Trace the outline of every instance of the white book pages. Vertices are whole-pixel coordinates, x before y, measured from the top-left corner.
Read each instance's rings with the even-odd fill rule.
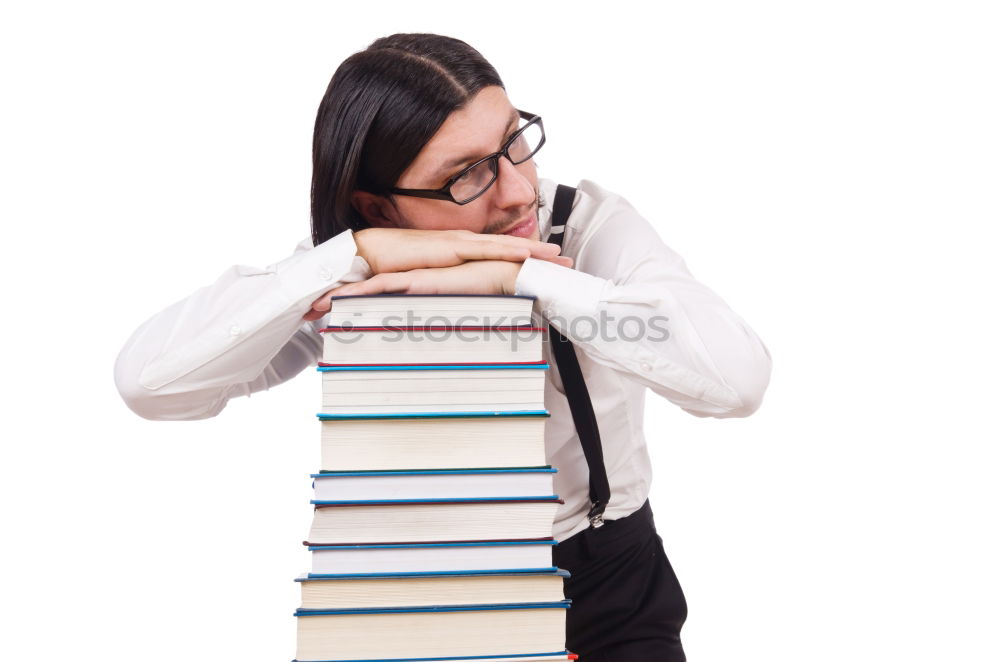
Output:
[[[552,523],[559,503],[554,500],[541,502],[449,503],[320,507],[315,508],[309,542],[313,545],[329,544],[502,540],[547,538],[552,536]]]
[[[312,574],[353,574],[464,571],[539,569],[552,567],[553,545],[543,542],[502,545],[482,545],[446,547],[437,546],[423,547],[344,549],[319,549],[311,551],[312,564],[311,569]]]
[[[487,297],[473,296],[428,296],[400,295],[398,296],[352,297],[333,299],[327,321],[328,326],[498,326],[531,324],[533,298],[491,296]]]
[[[315,499],[332,501],[437,498],[516,497],[545,497],[553,494],[553,474],[549,472],[510,472],[505,473],[403,474],[388,475],[366,474],[355,476],[317,476],[313,478]]]
[[[296,659],[300,662],[332,660],[370,660],[402,658],[503,655],[521,655],[565,650],[565,626],[566,610],[562,608],[527,609],[301,616],[297,617],[298,643]]]
[[[339,370],[323,372],[323,393],[322,412],[334,414],[365,414],[421,412],[510,411],[544,410],[545,370],[536,368],[515,368],[510,369],[414,370]]]
[[[323,421],[321,435],[321,470],[330,471],[512,467],[544,466],[546,462],[544,442],[544,428],[547,416],[497,416],[493,417],[443,417]]]
[[[558,575],[522,574],[518,575],[447,576],[431,577],[340,579],[333,580],[313,579],[300,582],[303,609],[340,609],[446,605],[464,605],[539,602],[558,602],[563,600],[563,578]]]
[[[542,360],[542,343],[544,332],[527,328],[515,330],[471,329],[445,330],[406,330],[328,331],[323,333],[324,349],[322,362],[332,364],[394,364],[417,363],[502,363],[538,362]]]

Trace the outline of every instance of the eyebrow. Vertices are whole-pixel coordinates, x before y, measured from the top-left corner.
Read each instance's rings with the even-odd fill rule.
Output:
[[[472,154],[448,160],[439,167],[435,172],[435,176],[444,176],[454,169],[461,165],[469,164],[479,160],[484,155],[480,154]],[[500,145],[513,133],[517,126],[520,115],[516,109],[513,109],[507,126],[504,132],[504,137]]]

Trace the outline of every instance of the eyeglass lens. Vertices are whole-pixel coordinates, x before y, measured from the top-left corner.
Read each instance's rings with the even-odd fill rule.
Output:
[[[490,159],[461,174],[460,178],[452,184],[450,191],[454,199],[461,202],[476,196],[490,186],[496,175],[497,159]],[[513,164],[517,165],[529,159],[539,147],[541,142],[543,133],[541,128],[537,122],[527,127],[509,146],[507,151]]]

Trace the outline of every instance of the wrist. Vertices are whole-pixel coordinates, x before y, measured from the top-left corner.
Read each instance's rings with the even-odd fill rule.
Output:
[[[506,267],[501,283],[501,290],[504,295],[514,295],[516,288],[516,282],[521,269],[524,264],[520,262],[505,262]]]
[[[373,252],[371,249],[371,235],[373,228],[366,228],[352,232],[356,248],[356,254],[363,259],[375,275],[380,272],[375,262]]]

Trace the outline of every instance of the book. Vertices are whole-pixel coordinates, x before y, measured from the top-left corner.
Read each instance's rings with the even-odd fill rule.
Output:
[[[433,412],[502,411],[519,412],[544,410],[545,372],[549,366],[543,362],[527,364],[426,365],[338,366],[321,366],[323,392],[322,413],[358,414]]]
[[[552,523],[558,507],[562,502],[555,494],[548,498],[368,501],[329,502],[315,503],[313,522],[309,535],[309,545],[474,541],[541,539],[552,537]]]
[[[427,412],[405,415],[342,415],[320,414],[318,419],[322,421],[320,469],[324,471],[346,471],[420,469],[535,467],[546,465],[544,442],[544,424],[549,412],[543,409],[532,412]]]
[[[418,327],[328,327],[323,330],[324,346],[321,365],[362,365],[484,363],[536,363],[542,361],[542,340],[546,329],[532,326],[476,327],[422,326]]]
[[[438,498],[525,497],[546,497],[553,494],[553,476],[557,470],[547,467],[444,469],[379,471],[327,472],[312,474],[315,499],[333,501]]]
[[[438,326],[531,326],[534,297],[526,296],[495,295],[407,294],[381,294],[332,297],[331,311],[327,317],[327,324],[332,327],[359,326],[363,327]]]
[[[365,577],[349,576],[316,577],[304,575],[296,579],[301,588],[302,601],[301,608],[318,610],[460,604],[468,605],[534,602],[557,602],[563,600],[563,580],[570,575],[564,570],[511,573],[458,573],[452,572],[399,575],[395,574],[373,575]]]
[[[555,569],[552,565],[552,550],[557,541],[550,537],[534,540],[483,541],[425,543],[314,545],[309,547],[312,559],[310,576],[339,575],[365,575],[389,573],[400,574],[423,574],[431,572],[475,572],[550,571]]]
[[[392,609],[297,610],[297,661],[302,662],[341,660],[379,660],[405,658],[506,655],[523,657],[542,654],[553,656],[565,654],[565,619],[569,600],[548,603],[511,603],[491,605],[446,605]]]

